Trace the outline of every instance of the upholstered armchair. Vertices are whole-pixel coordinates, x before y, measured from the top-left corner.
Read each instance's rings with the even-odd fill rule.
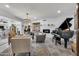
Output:
[[[46,34],[44,34],[38,35],[40,34],[36,35],[36,43],[44,43],[45,42]]]
[[[29,57],[30,56],[31,48],[30,43],[31,45],[30,40],[30,38],[26,38],[28,39],[11,39],[11,43],[12,53],[14,57],[16,55],[14,54],[21,53],[27,53],[25,52],[29,53]]]

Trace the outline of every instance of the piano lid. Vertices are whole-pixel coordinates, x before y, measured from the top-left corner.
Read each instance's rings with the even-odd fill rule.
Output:
[[[66,20],[58,27],[61,28],[63,30],[68,29],[68,25],[69,25],[70,28],[72,25],[73,24],[69,23],[73,18],[66,18]],[[67,24],[67,23],[68,23],[68,24]]]

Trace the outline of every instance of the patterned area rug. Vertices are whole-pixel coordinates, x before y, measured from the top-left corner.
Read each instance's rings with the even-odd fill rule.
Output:
[[[32,48],[31,52],[31,56],[75,56],[76,54],[72,52],[69,45],[68,44],[68,48],[66,50],[63,46],[65,45],[63,45],[63,41],[62,40],[62,45],[55,45],[55,42],[51,40],[53,39],[47,37],[45,41],[45,43],[36,43],[35,39],[33,40],[32,41],[32,45],[31,50]],[[12,53],[10,48],[8,48],[1,53],[0,52],[0,56],[12,56]],[[16,54],[16,56],[28,56],[28,53],[19,53],[21,54]],[[70,43],[69,42],[69,44],[70,44]]]

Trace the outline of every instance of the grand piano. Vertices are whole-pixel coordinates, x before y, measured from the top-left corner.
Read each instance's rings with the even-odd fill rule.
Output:
[[[59,26],[59,30],[60,28],[62,30],[62,34],[61,37],[64,38],[68,38],[68,39],[73,37],[74,31],[69,28],[73,25],[69,22],[74,19],[72,18],[66,18],[66,20]],[[66,31],[64,31],[65,29]],[[69,30],[67,30],[67,29],[68,29]]]
[[[74,31],[69,28],[73,25],[69,22],[74,19],[72,18],[66,18],[66,20],[56,29],[52,31],[52,35],[53,33],[55,38],[58,34],[60,37],[61,38],[63,38],[65,42],[63,43],[65,43],[64,46],[66,49],[67,47],[67,41],[69,41],[69,39],[73,37]],[[56,40],[57,40],[57,39],[56,38]]]
[[[74,19],[72,18],[72,16],[71,18],[66,18],[66,19],[57,29],[59,30],[54,30],[53,29],[52,34],[58,34],[62,37],[60,38],[65,38],[65,37],[69,39],[70,38],[73,36],[74,32],[75,31],[73,31],[69,28],[73,25],[69,22]],[[64,30],[69,29],[66,31]]]

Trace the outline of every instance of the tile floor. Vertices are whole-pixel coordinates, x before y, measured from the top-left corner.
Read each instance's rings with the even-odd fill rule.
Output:
[[[75,53],[72,52],[70,48],[70,41],[68,44],[68,48],[66,49],[63,47],[64,45],[63,46],[64,42],[62,38],[62,45],[57,45],[56,47],[54,40],[52,42],[52,38],[49,38],[49,36],[47,36],[45,42],[46,43],[36,43],[36,42],[35,38],[33,41],[32,39],[32,43],[31,48],[32,48],[31,52],[31,56],[75,56]],[[6,39],[0,42],[0,56],[12,56],[11,52],[11,48],[10,50],[8,43],[7,45],[7,39]],[[19,54],[15,54],[18,56],[28,56],[28,54],[26,53],[23,53]]]

